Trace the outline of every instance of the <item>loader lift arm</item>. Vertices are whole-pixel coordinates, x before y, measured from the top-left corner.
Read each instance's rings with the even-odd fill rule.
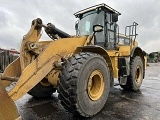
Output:
[[[2,74],[2,79],[5,74],[6,78],[17,77],[17,74],[19,78],[15,87],[8,93],[10,97],[14,100],[18,100],[20,98],[30,90],[36,85],[52,70],[56,69],[54,63],[61,60],[62,56],[65,56],[69,54],[73,54],[79,46],[83,46],[85,44],[86,38],[86,37],[80,38],[82,39],[77,38],[73,39],[67,38],[55,41],[49,42],[48,40],[47,44],[43,45],[43,42],[39,42],[39,40],[41,36],[42,21],[38,18],[32,22],[32,25],[30,30],[24,37],[21,46],[20,59],[20,63],[17,62],[16,65],[13,63],[5,70],[3,76]],[[14,64],[15,67],[17,65],[21,67],[21,72],[20,70],[16,73],[12,74],[12,76],[10,76],[6,73],[10,73],[10,68],[12,68]],[[4,83],[9,80],[3,80],[2,82]],[[5,87],[11,83],[9,81],[8,84],[5,84]],[[68,44],[63,44],[66,43]]]

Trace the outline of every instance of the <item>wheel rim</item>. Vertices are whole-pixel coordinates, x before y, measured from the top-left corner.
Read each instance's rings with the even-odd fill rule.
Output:
[[[102,95],[104,90],[104,79],[103,75],[100,70],[94,70],[91,74],[89,78],[88,85],[88,94],[91,100],[95,100],[94,101],[99,99]]]
[[[142,71],[140,66],[139,65],[136,69],[136,77],[135,77],[136,79],[136,83],[140,83],[142,79]]]

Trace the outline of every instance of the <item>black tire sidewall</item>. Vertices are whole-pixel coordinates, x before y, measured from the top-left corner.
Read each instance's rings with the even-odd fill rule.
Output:
[[[136,57],[132,64],[131,74],[132,78],[131,76],[133,84],[133,89],[135,90],[139,90],[140,86],[141,87],[143,79],[143,63],[140,57]],[[142,76],[141,74],[142,77],[139,83],[136,82],[136,78],[135,77],[137,72],[136,72],[138,65],[140,67],[142,74],[141,72]]]
[[[77,93],[78,103],[79,105],[81,110],[86,114],[91,115],[93,115],[100,111],[103,107],[106,102],[106,101],[108,97],[110,85],[110,80],[109,70],[104,59],[103,59],[99,57],[93,57],[89,59],[82,65],[82,66],[79,74],[77,86],[77,90],[78,94]],[[91,100],[88,94],[87,88],[88,84],[88,81],[89,77],[94,70],[100,70],[103,75],[104,79],[104,90],[102,95],[99,99],[95,101]]]
[[[48,86],[44,86],[40,83],[39,83],[29,91],[28,94],[33,95],[31,96],[39,98],[46,97],[50,97],[56,90],[57,89],[52,86],[53,85]]]

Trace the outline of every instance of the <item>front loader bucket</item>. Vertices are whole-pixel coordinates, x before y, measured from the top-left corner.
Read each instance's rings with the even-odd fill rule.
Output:
[[[7,66],[3,74],[2,75],[0,81],[1,79],[4,86],[5,87],[9,86],[11,83],[15,81],[15,83],[21,74],[20,59],[21,58],[17,58],[17,59]],[[7,79],[9,80],[6,80]]]
[[[18,114],[18,112],[16,108],[16,106],[13,101],[8,95],[8,94],[3,85],[1,79],[0,82],[0,120],[16,120],[14,119],[20,120],[20,118]]]

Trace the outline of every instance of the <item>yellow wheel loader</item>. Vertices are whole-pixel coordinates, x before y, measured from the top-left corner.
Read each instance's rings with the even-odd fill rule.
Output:
[[[76,115],[84,117],[91,117],[99,112],[105,104],[107,100],[110,88],[114,85],[114,78],[117,78],[121,87],[125,90],[137,91],[139,90],[143,80],[145,71],[145,63],[146,63],[142,49],[140,48],[135,40],[136,36],[136,27],[138,24],[134,22],[133,25],[126,27],[125,35],[119,34],[119,28],[116,23],[120,14],[119,12],[110,7],[105,4],[100,4],[80,11],[74,14],[79,20],[75,23],[76,35],[72,36],[60,30],[50,23],[44,25],[41,19],[38,18],[32,21],[31,28],[27,34],[23,38],[20,51],[20,57],[10,64],[5,70],[1,78],[2,83],[5,87],[15,80],[17,83],[14,88],[9,91],[8,94],[14,101],[17,100],[27,93],[35,97],[45,97],[50,96],[57,90],[59,94],[58,97],[64,108]],[[52,40],[44,41],[40,41],[42,27]]]

